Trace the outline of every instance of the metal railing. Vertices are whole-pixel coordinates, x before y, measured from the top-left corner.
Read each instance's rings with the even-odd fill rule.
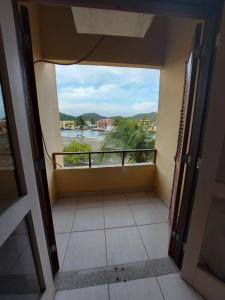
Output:
[[[130,150],[121,150],[101,151],[81,152],[56,152],[52,153],[53,165],[54,169],[58,168],[57,167],[57,165],[61,167],[64,167],[57,163],[56,158],[58,156],[77,155],[87,155],[88,157],[88,165],[90,169],[92,166],[92,155],[97,154],[101,155],[108,154],[122,154],[121,161],[121,166],[123,166],[125,165],[125,161],[127,154],[132,153],[153,153],[152,161],[155,165],[156,161],[156,157],[157,151],[156,149],[134,149]]]

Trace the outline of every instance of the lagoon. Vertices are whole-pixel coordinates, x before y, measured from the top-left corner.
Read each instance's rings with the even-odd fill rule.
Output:
[[[105,134],[105,132],[103,131],[96,131],[88,129],[87,130],[83,130],[82,133],[83,138],[91,139],[104,140]],[[69,130],[61,130],[61,136],[64,138],[80,138],[81,136],[81,131],[77,129],[73,129]]]

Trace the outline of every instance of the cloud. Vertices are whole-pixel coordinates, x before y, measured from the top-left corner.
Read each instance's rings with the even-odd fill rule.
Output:
[[[137,113],[156,111],[158,104],[159,80],[160,70],[136,68],[112,67],[98,66],[77,65],[73,66],[56,66],[57,87],[59,104],[59,111],[76,115],[88,112],[94,112],[103,114],[107,116],[118,115],[130,115]]]
[[[98,97],[100,98],[109,93],[113,92],[117,87],[117,85],[113,84],[105,84],[101,86],[96,88],[97,87],[91,86],[83,87],[83,86],[72,88],[65,88],[60,90],[59,93],[60,98],[65,99],[69,99],[74,100],[83,98],[87,98],[88,99],[92,97]]]

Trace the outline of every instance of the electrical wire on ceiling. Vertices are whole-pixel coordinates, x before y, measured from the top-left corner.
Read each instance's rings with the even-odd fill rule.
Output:
[[[102,36],[97,42],[91,50],[83,57],[77,61],[72,62],[68,63],[60,63],[56,61],[49,60],[43,59],[41,59],[34,61],[34,64],[42,62],[51,63],[49,64],[65,65],[73,65],[78,64],[82,62],[91,56],[98,47],[102,42],[104,40],[105,36]]]
[[[62,65],[73,65],[78,64],[82,62],[91,56],[97,48],[102,42],[104,40],[105,36],[102,36],[90,51],[83,57],[77,61],[76,61],[69,63],[63,63],[55,62],[50,60],[42,59],[34,61],[34,64],[42,62],[53,64]],[[53,160],[50,155],[47,148],[43,133],[42,128],[41,130],[42,137],[44,148],[44,149],[48,158],[52,163],[53,161]],[[62,167],[64,167],[63,166],[56,162],[55,162],[57,166]]]

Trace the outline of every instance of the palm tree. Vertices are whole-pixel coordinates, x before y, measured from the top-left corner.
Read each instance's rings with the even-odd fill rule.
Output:
[[[106,151],[109,150],[124,150],[141,149],[145,149],[154,148],[155,140],[155,136],[147,131],[143,126],[139,126],[138,122],[134,119],[121,119],[118,123],[116,127],[106,135],[102,149]],[[144,152],[135,152],[129,154],[128,160],[131,162],[143,162],[147,161],[151,158],[151,154]]]
[[[78,118],[76,122],[77,127],[78,126],[81,133],[80,135],[82,139],[83,137],[83,131],[86,124],[85,120],[81,117],[83,116],[78,117]]]

